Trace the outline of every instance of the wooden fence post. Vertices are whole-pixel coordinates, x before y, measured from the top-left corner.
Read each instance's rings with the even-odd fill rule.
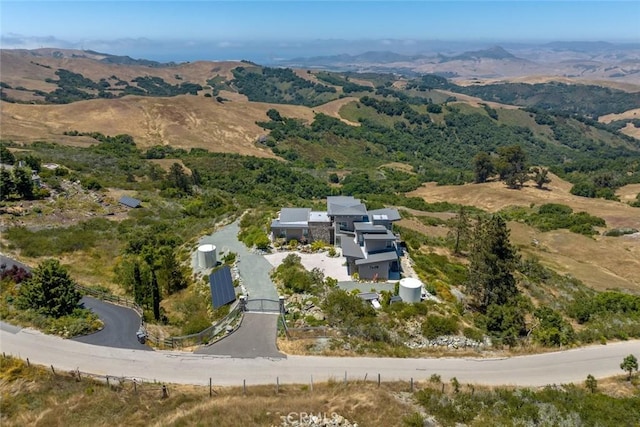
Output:
[[[380,387],[381,381],[381,377],[379,372],[378,375],[378,379],[377,384],[378,382],[378,387]]]
[[[209,381],[209,396],[212,397],[212,379],[210,376]]]
[[[344,376],[344,383],[346,386],[347,382],[347,371],[345,371]]]
[[[246,379],[243,379],[243,395],[247,396],[246,395]]]
[[[313,391],[313,377],[311,374],[310,390],[312,393]]]
[[[276,377],[276,394],[279,394],[279,377]]]
[[[411,377],[410,384],[410,392],[414,393],[413,392],[414,390],[414,384],[413,377]]]

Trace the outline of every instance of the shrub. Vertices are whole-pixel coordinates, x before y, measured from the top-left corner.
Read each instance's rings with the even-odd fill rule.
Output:
[[[606,236],[614,237],[618,237],[624,235],[638,233],[639,231],[638,229],[632,228],[616,228],[614,229],[608,230],[603,234]]]
[[[482,342],[484,338],[484,334],[479,330],[475,328],[467,327],[466,326],[463,330],[463,334],[465,337],[478,342]]]
[[[429,315],[422,325],[422,332],[425,337],[429,339],[434,339],[440,336],[447,335],[454,335],[458,333],[458,321],[457,317],[445,317],[434,315]]]

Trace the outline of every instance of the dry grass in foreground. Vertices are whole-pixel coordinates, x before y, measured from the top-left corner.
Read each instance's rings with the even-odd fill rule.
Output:
[[[331,417],[335,413],[361,426],[383,426],[416,425],[407,421],[417,419],[416,412],[432,420],[416,402],[408,383],[382,383],[379,388],[375,382],[354,381],[347,384],[337,381],[314,385],[313,389],[307,385],[281,385],[277,393],[275,386],[247,386],[245,394],[242,388],[214,388],[211,396],[208,386],[193,386],[167,385],[165,397],[162,384],[146,383],[134,385],[131,381],[123,382],[111,377],[108,384],[75,373],[59,372],[55,374],[49,369],[31,366],[18,359],[1,356],[0,361],[0,421],[3,426],[110,426],[117,425],[140,426],[197,425],[232,426],[281,426],[284,418],[289,420],[291,425],[309,414]],[[487,402],[498,408],[503,420],[510,418],[503,405],[521,404],[525,401],[494,400],[506,394],[490,395],[495,391],[512,389],[459,384],[459,394],[453,383],[443,382],[436,375],[432,382],[414,383],[414,391],[435,391],[435,397],[440,396],[437,402],[430,401],[437,407],[450,400],[463,406],[443,412],[441,407],[438,415],[448,419],[457,413],[465,412],[471,396],[488,394],[490,398]],[[637,379],[629,382],[621,376],[599,380],[597,385],[598,395],[606,399],[633,399],[637,394]],[[583,387],[579,385],[577,390],[566,395],[575,398]],[[585,408],[569,407],[578,415]]]
[[[399,402],[394,395],[399,391],[408,391],[409,384],[382,384],[379,389],[375,383],[354,382],[345,385],[341,382],[315,384],[312,391],[308,385],[280,385],[278,395],[274,386],[247,386],[246,396],[241,388],[214,388],[215,394],[209,398],[209,387],[168,385],[168,397],[163,399],[161,384],[137,384],[135,391],[131,382],[121,384],[112,378],[109,385],[86,378],[79,380],[68,372],[55,374],[43,368],[29,367],[19,359],[1,358],[0,391],[2,397],[0,422],[4,426],[110,426],[117,425],[140,426],[192,425],[239,426],[268,426],[281,424],[281,416],[292,414],[293,419],[301,413],[326,414],[336,413],[362,426],[391,426],[400,424],[403,417],[416,411],[409,404]]]

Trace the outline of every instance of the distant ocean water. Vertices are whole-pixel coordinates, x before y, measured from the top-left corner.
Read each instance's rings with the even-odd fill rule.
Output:
[[[137,52],[133,54],[129,54],[132,58],[139,59],[143,59],[156,61],[164,63],[171,62],[181,63],[185,62],[206,61],[246,60],[261,64],[269,64],[276,61],[273,60],[281,57],[260,52],[250,51],[232,51],[228,50],[220,51],[212,49],[212,50],[172,52],[158,52],[154,51],[142,52]]]

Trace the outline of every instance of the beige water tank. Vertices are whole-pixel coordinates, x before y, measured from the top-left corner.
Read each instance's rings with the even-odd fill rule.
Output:
[[[197,254],[198,267],[205,269],[213,268],[217,264],[216,255],[216,246],[209,244],[205,244],[198,247]]]
[[[402,278],[399,283],[399,295],[405,303],[413,303],[421,301],[421,296],[423,284],[419,279],[415,278]]]

